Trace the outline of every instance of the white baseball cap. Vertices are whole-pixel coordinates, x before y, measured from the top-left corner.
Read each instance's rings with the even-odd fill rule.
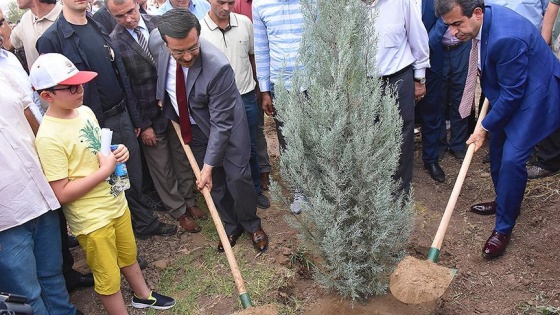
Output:
[[[40,55],[31,68],[29,78],[32,85],[35,90],[42,90],[50,88],[60,84],[65,85],[76,85],[86,83],[88,82],[97,76],[97,72],[87,71],[79,71],[73,63],[67,58],[64,55],[56,53],[49,53],[47,54]]]

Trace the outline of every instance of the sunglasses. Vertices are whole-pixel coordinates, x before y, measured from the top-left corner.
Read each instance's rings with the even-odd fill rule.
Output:
[[[62,91],[67,90],[72,94],[76,94],[78,92],[80,85],[69,85],[68,87],[62,88],[51,88],[47,90],[54,91]]]

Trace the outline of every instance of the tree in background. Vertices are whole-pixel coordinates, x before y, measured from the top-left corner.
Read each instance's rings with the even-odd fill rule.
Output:
[[[360,0],[301,0],[305,24],[299,59],[304,69],[296,72],[290,93],[281,82],[275,86],[276,97],[274,104],[280,120],[284,122],[283,133],[287,142],[287,149],[281,153],[281,174],[284,182],[305,194],[309,201],[304,207],[302,214],[292,219],[298,229],[303,243],[321,257],[314,274],[318,282],[353,300],[386,293],[389,275],[402,257],[413,227],[414,215],[412,197],[397,191],[397,183],[392,178],[398,164],[400,149],[402,123],[394,96],[390,93],[383,95],[380,78],[367,78],[367,67],[375,64],[376,44],[371,13]]]
[[[23,10],[19,8],[16,1],[10,1],[8,5],[8,10],[7,14],[5,18],[11,23],[18,23],[23,15],[27,10]]]

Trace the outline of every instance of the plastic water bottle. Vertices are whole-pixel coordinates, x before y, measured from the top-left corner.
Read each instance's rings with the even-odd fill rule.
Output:
[[[127,170],[126,164],[124,163],[118,163],[117,161],[114,174],[116,178],[115,181],[115,189],[119,191],[123,191],[129,189],[130,187],[130,182]],[[113,151],[117,149],[118,145],[111,145],[111,150]]]

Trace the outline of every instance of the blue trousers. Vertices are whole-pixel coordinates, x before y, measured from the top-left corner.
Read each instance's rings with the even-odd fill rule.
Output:
[[[0,232],[0,291],[26,296],[33,309],[34,315],[57,314],[63,314],[72,315],[76,314],[76,309],[69,301],[69,297],[62,272],[62,262],[60,228],[59,220],[57,211],[50,211],[36,218],[18,226]]]
[[[244,103],[249,129],[251,148],[250,160],[249,161],[251,172],[253,185],[254,185],[257,196],[263,193],[260,184],[260,171],[259,158],[257,150],[257,138],[258,116],[258,107],[256,95],[254,90],[250,92],[242,95],[242,99]]]
[[[502,233],[510,234],[515,225],[516,219],[519,214],[521,204],[523,199],[527,181],[527,175],[526,164],[532,151],[532,148],[522,150],[515,147],[507,138],[506,134],[503,132],[492,133],[490,139],[490,152],[491,174],[496,195],[496,200],[497,205],[496,214],[495,230]]]
[[[451,126],[449,143],[447,140],[447,132],[445,123],[442,123],[440,128],[441,146],[448,146],[451,151],[463,151],[467,148],[465,143],[468,137],[468,118],[461,119],[459,112],[459,107],[462,97],[468,70],[468,66],[471,43],[470,41],[464,43],[458,48],[448,51],[443,52],[444,61],[443,65],[442,76],[441,94],[442,104],[441,110],[443,116],[448,106],[449,112],[449,118]]]

